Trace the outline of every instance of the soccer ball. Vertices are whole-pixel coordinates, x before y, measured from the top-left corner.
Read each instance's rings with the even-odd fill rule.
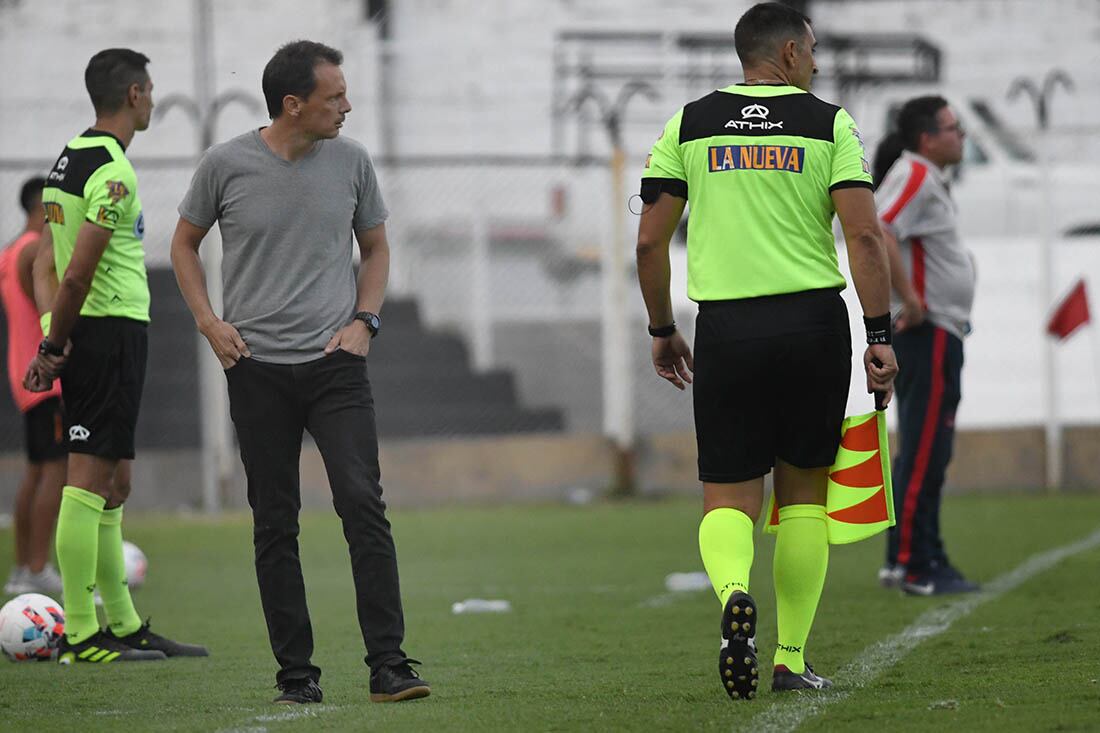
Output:
[[[0,609],[0,649],[13,661],[50,660],[56,653],[56,648],[64,632],[64,614],[61,604],[42,594],[27,593],[12,599]]]
[[[140,588],[144,583],[146,578],[148,563],[147,557],[140,548],[131,542],[123,541],[123,553],[127,585],[131,588]]]

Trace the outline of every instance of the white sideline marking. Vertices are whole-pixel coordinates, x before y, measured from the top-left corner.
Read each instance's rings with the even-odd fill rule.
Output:
[[[928,610],[898,634],[871,645],[832,677],[837,690],[820,693],[792,695],[788,702],[779,703],[753,718],[746,729],[762,731],[793,731],[808,719],[820,713],[828,706],[842,701],[892,667],[919,644],[944,632],[956,621],[972,612],[977,607],[1014,589],[1035,576],[1043,573],[1067,558],[1100,546],[1100,528],[1077,542],[1031,556],[1017,567],[986,584],[980,592],[965,596],[945,606]]]
[[[282,712],[257,715],[248,722],[278,722],[317,717],[318,711],[314,710],[307,706]]]
[[[272,723],[287,722],[309,718],[315,718],[324,713],[337,709],[338,706],[326,704],[321,705],[312,704],[295,707],[282,711],[257,715],[247,719],[243,727],[220,729],[217,733],[266,733],[268,727],[261,725],[248,725],[255,723]]]
[[[669,592],[650,597],[638,603],[638,607],[643,608],[661,608],[672,604],[692,595],[680,592]]]

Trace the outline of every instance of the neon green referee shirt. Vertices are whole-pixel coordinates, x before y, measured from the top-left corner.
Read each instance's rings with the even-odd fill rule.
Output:
[[[835,213],[830,192],[842,187],[872,187],[872,179],[858,128],[848,112],[793,86],[733,85],[687,104],[667,124],[648,156],[642,181],[644,191],[660,190],[688,200],[688,296],[695,301],[731,300],[847,286],[838,266],[832,222]]]
[[[108,132],[89,130],[70,141],[48,175],[42,199],[53,240],[57,272],[61,277],[71,261],[78,232],[83,222],[89,221],[112,232],[108,245],[98,264],[88,293],[80,312],[82,316],[113,316],[148,322],[150,297],[143,249],[144,221],[141,202],[138,196],[136,175],[120,141]]]

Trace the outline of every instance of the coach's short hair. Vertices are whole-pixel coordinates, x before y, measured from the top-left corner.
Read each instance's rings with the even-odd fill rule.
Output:
[[[938,131],[938,125],[936,118],[939,111],[949,105],[948,101],[941,96],[934,95],[912,98],[904,104],[898,114],[897,121],[897,130],[905,149],[916,152],[919,146],[921,133],[934,133]]]
[[[806,33],[806,26],[812,24],[808,17],[791,7],[777,2],[768,2],[755,5],[743,14],[736,26],[734,36],[736,52],[743,66],[755,64],[775,57],[779,48],[788,40],[801,40]]]
[[[97,114],[110,114],[118,111],[126,100],[130,86],[135,83],[143,87],[149,78],[146,66],[149,62],[149,58],[141,53],[125,48],[113,48],[100,51],[91,58],[85,70],[85,84]]]
[[[305,99],[316,89],[315,67],[320,64],[327,63],[339,66],[343,61],[343,56],[340,51],[320,43],[298,39],[280,47],[265,67],[262,78],[262,87],[269,116],[273,120],[282,113],[284,96],[291,95]]]
[[[30,214],[35,199],[41,197],[42,191],[47,180],[41,176],[35,176],[26,180],[22,185],[20,192],[19,199],[21,207],[26,213]]]

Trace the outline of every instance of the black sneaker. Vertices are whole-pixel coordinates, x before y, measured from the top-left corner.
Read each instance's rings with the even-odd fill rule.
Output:
[[[106,663],[117,661],[153,661],[166,659],[166,655],[160,650],[137,650],[119,642],[116,638],[100,630],[85,640],[75,644],[70,643],[67,636],[62,636],[57,649],[57,660],[59,664],[68,665],[77,662]]]
[[[286,680],[276,685],[281,694],[274,699],[274,703],[287,705],[298,704],[321,703],[323,699],[323,693],[317,682],[309,678]]]
[[[754,638],[758,614],[755,602],[749,594],[735,590],[729,597],[723,609],[721,625],[722,638],[718,668],[723,687],[731,699],[753,699],[756,695],[759,682],[755,642]]]
[[[941,567],[940,573],[943,577],[954,582],[959,589],[959,592],[972,592],[980,590],[980,585],[965,578],[960,571],[950,564]]]
[[[375,702],[396,702],[427,697],[430,693],[430,684],[420,678],[411,665],[421,663],[413,659],[405,658],[392,661],[372,671],[370,678],[370,701]]]
[[[901,584],[901,588],[906,594],[924,596],[945,595],[975,592],[980,590],[980,586],[966,579],[954,568],[947,567],[933,569],[923,573],[909,573]]]
[[[204,657],[209,655],[205,647],[198,645],[186,644],[177,642],[150,631],[150,620],[148,620],[136,631],[124,636],[115,636],[112,630],[108,628],[104,634],[131,649],[140,650],[158,650],[168,657]]]
[[[899,588],[906,575],[905,567],[897,564],[887,564],[878,570],[878,581],[881,587],[889,589],[894,589]]]
[[[801,675],[791,671],[784,665],[775,665],[773,672],[772,691],[816,690],[829,689],[832,685],[831,680],[821,677],[814,672],[810,664],[806,662],[805,670]]]

